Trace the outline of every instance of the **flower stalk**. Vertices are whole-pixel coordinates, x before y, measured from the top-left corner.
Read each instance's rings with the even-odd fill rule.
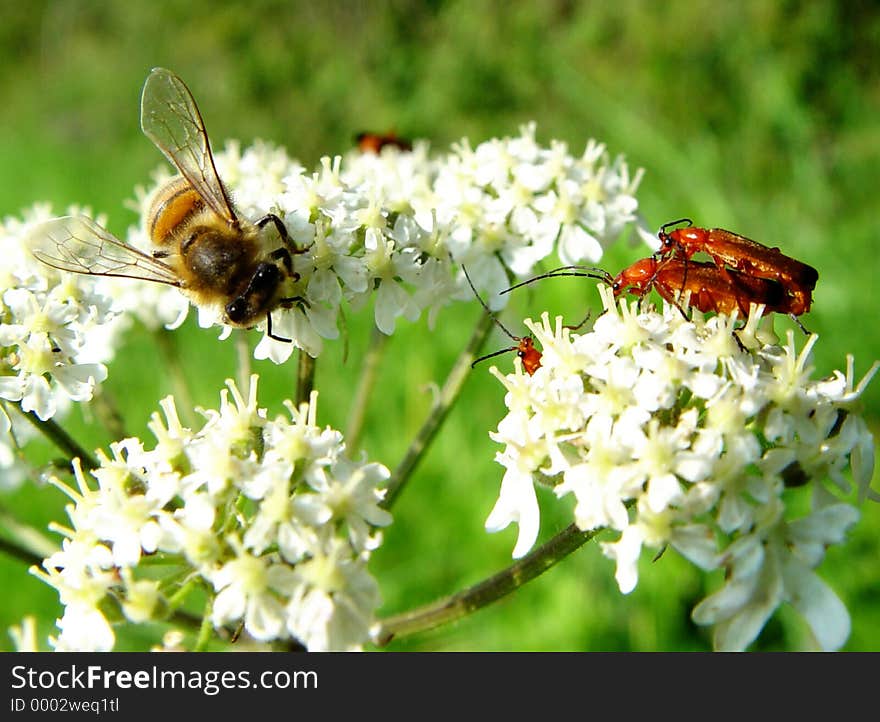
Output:
[[[83,447],[53,419],[41,420],[34,411],[22,414],[60,450],[65,453],[70,461],[78,457],[86,469],[95,469],[99,464],[95,457]]]
[[[411,442],[402,460],[392,473],[387,486],[387,494],[381,505],[387,509],[391,507],[423,456],[428,447],[438,432],[460,393],[474,360],[493,326],[494,320],[488,313],[480,315],[470,339],[452,367],[423,424]]]
[[[314,382],[316,366],[316,360],[304,350],[300,350],[298,357],[298,368],[296,394],[296,406],[308,402],[314,387]]]
[[[594,537],[600,530],[581,531],[572,523],[544,544],[507,568],[471,587],[416,609],[381,620],[374,636],[375,644],[385,646],[395,639],[425,631],[453,622],[477,611],[513,592],[546,571]]]
[[[346,427],[346,440],[350,450],[356,450],[359,446],[371,393],[375,385],[384,351],[387,346],[388,336],[375,327],[372,328],[370,343],[362,363],[361,373],[350,410]]]
[[[153,337],[155,339],[169,379],[173,393],[182,411],[184,423],[191,424],[193,420],[193,410],[195,406],[189,384],[186,378],[180,356],[177,338],[172,332],[164,328],[154,330]]]

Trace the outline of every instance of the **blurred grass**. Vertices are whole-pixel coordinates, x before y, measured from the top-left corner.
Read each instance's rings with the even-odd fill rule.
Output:
[[[649,227],[687,215],[699,225],[728,227],[808,262],[821,271],[813,309],[803,322],[821,336],[814,358],[818,375],[845,368],[845,354],[854,353],[859,376],[880,356],[876,195],[880,164],[880,10],[871,2],[614,2],[266,2],[216,4],[206,0],[147,3],[0,0],[0,214],[14,214],[37,200],[87,204],[110,215],[110,228],[120,232],[135,219],[122,203],[161,160],[136,123],[141,84],[151,66],[169,66],[188,82],[199,102],[215,145],[232,136],[246,143],[259,136],[285,145],[307,165],[348,149],[354,131],[395,129],[403,136],[428,138],[439,151],[465,135],[475,144],[490,137],[516,134],[521,123],[537,120],[539,140],[562,139],[578,154],[591,136],[647,171],[638,196]],[[449,628],[394,643],[396,649],[531,649],[599,650],[706,649],[709,639],[688,620],[689,609],[713,586],[672,553],[642,565],[638,589],[625,598],[614,588],[612,563],[589,545],[519,593]],[[483,368],[469,379],[461,402],[395,508],[395,522],[373,564],[390,614],[477,581],[508,563],[513,531],[487,537],[481,526],[497,495],[501,475],[488,434],[503,413],[501,386]],[[460,306],[443,312],[435,329],[402,322],[388,347],[363,443],[370,456],[393,467],[430,405],[430,384],[441,380],[468,336],[480,309]],[[821,571],[850,608],[854,626],[847,650],[880,650],[880,512],[871,504],[845,547],[832,550]],[[131,433],[144,435],[149,414],[171,389],[167,374],[157,371],[152,338],[135,332],[109,372],[108,392],[117,398]],[[349,356],[332,344],[318,364],[319,422],[343,428],[369,331],[369,314],[349,318]],[[235,374],[234,346],[191,326],[176,336],[196,403],[214,407],[224,378]],[[35,612],[44,638],[60,610],[54,592],[6,559],[0,561],[0,582],[7,591],[0,609],[0,630]],[[548,311],[579,319],[593,287],[560,280],[519,296],[507,319]],[[42,529],[50,519],[62,519],[63,500],[55,490],[27,486],[0,501]],[[806,645],[804,623],[785,609],[768,625],[756,648],[781,649]],[[261,380],[261,401],[274,413],[291,393],[295,370],[254,362]],[[109,441],[87,416],[70,426],[89,448]],[[602,263],[613,272],[646,253],[644,249],[620,245]],[[865,413],[875,432],[880,428],[880,395],[876,381],[865,396]],[[545,536],[566,524],[562,510],[545,518]]]

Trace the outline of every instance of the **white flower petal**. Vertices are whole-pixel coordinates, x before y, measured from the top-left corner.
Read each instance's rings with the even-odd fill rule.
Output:
[[[791,559],[782,566],[788,599],[794,608],[802,615],[809,625],[821,648],[826,651],[834,651],[840,649],[849,637],[851,626],[849,614],[845,606],[838,596],[815,574],[796,560]]]
[[[520,526],[517,541],[512,554],[513,558],[521,558],[533,547],[538,535],[540,523],[539,509],[531,475],[508,469],[503,478],[499,497],[485,523],[486,530],[491,533],[501,531],[513,522]]]

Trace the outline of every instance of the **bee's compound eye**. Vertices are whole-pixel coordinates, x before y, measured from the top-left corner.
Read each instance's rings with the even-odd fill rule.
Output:
[[[261,263],[253,278],[252,285],[259,285],[276,284],[280,281],[281,275],[279,268],[273,263]]]
[[[235,323],[239,323],[243,321],[247,313],[248,307],[247,302],[243,296],[240,296],[225,306],[225,311],[229,320]]]

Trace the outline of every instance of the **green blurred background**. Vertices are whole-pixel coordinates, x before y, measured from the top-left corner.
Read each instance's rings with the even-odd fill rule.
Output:
[[[520,123],[536,120],[539,140],[563,139],[577,155],[592,136],[646,171],[638,196],[649,227],[687,215],[699,225],[728,227],[814,265],[821,272],[813,309],[803,322],[821,337],[814,354],[817,376],[845,366],[845,354],[854,353],[858,378],[880,357],[877,194],[880,162],[880,9],[874,2],[550,2],[277,2],[217,3],[206,0],[146,3],[0,0],[0,212],[7,216],[38,200],[87,204],[110,215],[110,228],[120,233],[136,218],[122,204],[162,159],[138,129],[138,95],[149,68],[160,64],[177,72],[194,91],[215,146],[228,139],[277,141],[310,167],[323,155],[348,151],[355,131],[396,129],[403,136],[428,139],[438,152],[465,135],[474,145],[490,137],[517,134]],[[655,563],[643,559],[639,585],[629,597],[617,593],[612,564],[591,543],[513,596],[451,627],[394,642],[392,649],[539,650],[690,650],[710,647],[708,635],[689,621],[689,610],[720,581],[704,578],[670,551]],[[483,366],[469,377],[461,402],[394,509],[395,522],[371,565],[383,588],[385,614],[401,611],[474,583],[509,563],[515,531],[486,536],[482,525],[497,496],[502,469],[492,461],[496,448],[487,435],[504,413],[502,388]],[[401,322],[386,351],[363,445],[370,457],[393,467],[431,404],[431,384],[443,379],[481,311],[475,304],[460,304],[441,313],[437,327]],[[833,549],[820,570],[852,612],[853,630],[846,650],[880,650],[880,511],[871,504],[845,547]],[[107,388],[119,401],[129,432],[150,439],[145,423],[160,398],[173,390],[149,333],[135,330],[111,367]],[[348,317],[348,353],[331,344],[318,363],[319,422],[343,428],[371,326],[369,313]],[[175,337],[196,404],[215,407],[223,379],[236,373],[234,345],[190,324]],[[0,631],[34,612],[44,639],[60,610],[55,592],[27,574],[21,563],[0,558]],[[517,297],[507,320],[548,311],[579,319],[596,291],[573,280],[548,283]],[[55,490],[30,486],[0,499],[0,505],[41,528],[63,515],[63,499]],[[754,649],[796,649],[810,645],[804,623],[784,607],[767,626]],[[275,413],[292,390],[296,367],[254,362],[262,378],[260,400]],[[110,441],[98,425],[77,413],[69,428],[90,448]],[[619,244],[602,262],[612,273],[645,254],[645,249]],[[865,394],[864,410],[876,435],[880,418],[880,381]],[[119,649],[134,649],[161,636],[159,627],[119,641]],[[566,524],[566,509],[544,518],[542,540]],[[777,320],[777,329],[795,328],[786,318]],[[11,648],[5,633],[0,633],[0,649]]]

